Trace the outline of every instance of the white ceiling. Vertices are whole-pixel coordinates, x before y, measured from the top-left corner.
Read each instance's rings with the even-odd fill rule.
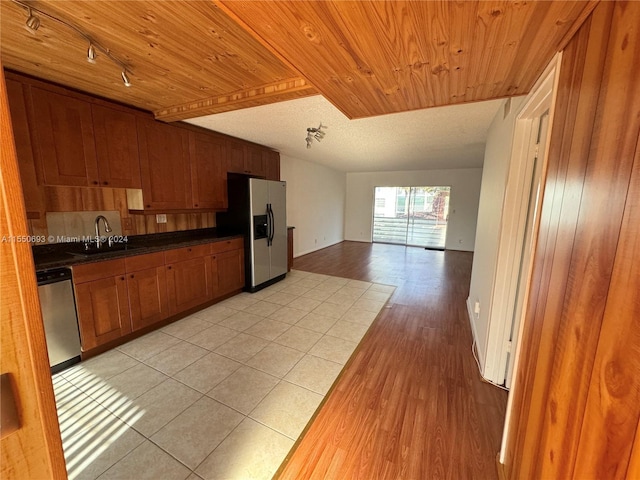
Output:
[[[503,100],[495,100],[433,108],[354,120],[350,120],[325,99],[320,95],[191,119],[189,123],[271,147],[286,156],[311,161],[345,172],[358,172],[482,167],[484,150],[488,129]],[[305,140],[307,127],[316,127],[321,123],[328,126],[325,138],[319,143],[314,141],[312,148],[307,150]]]

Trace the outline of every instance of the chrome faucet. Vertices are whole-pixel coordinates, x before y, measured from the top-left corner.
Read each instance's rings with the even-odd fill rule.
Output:
[[[112,231],[112,229],[109,224],[107,219],[102,215],[98,215],[95,220],[95,225],[96,243],[96,247],[99,248],[101,247],[100,235],[99,224],[101,219],[103,220],[105,227],[105,233],[113,232]]]

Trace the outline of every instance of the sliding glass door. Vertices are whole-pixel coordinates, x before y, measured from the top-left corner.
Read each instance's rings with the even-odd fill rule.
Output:
[[[374,203],[373,242],[400,244],[437,249],[444,249],[446,241],[446,235],[449,205],[450,187],[446,186],[423,186],[419,187],[375,187]]]

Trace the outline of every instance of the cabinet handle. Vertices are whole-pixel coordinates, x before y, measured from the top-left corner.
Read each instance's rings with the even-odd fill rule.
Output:
[[[170,270],[173,268],[170,266],[168,266],[167,269]]]
[[[194,207],[198,207],[198,204],[194,204]]]
[[[191,252],[193,250],[190,248],[188,248],[188,252]]]
[[[130,278],[133,279],[134,277],[133,273],[132,275],[131,273]]]
[[[94,185],[98,185],[99,183],[99,182],[95,180],[91,183]]]
[[[104,185],[108,185],[109,184],[108,181],[104,181],[103,183]]]
[[[151,208],[151,205],[146,205],[146,208]]]
[[[123,276],[119,278],[121,279],[120,280],[124,281],[125,279],[125,277]]]

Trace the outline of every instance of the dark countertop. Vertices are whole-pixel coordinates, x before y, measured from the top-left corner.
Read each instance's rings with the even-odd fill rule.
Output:
[[[151,253],[205,243],[244,237],[240,234],[232,234],[225,232],[219,232],[214,228],[144,235],[131,235],[127,237],[126,249],[88,255],[82,254],[83,248],[83,242],[62,243],[33,246],[32,249],[36,270],[40,271],[50,269],[109,260],[131,256]]]

